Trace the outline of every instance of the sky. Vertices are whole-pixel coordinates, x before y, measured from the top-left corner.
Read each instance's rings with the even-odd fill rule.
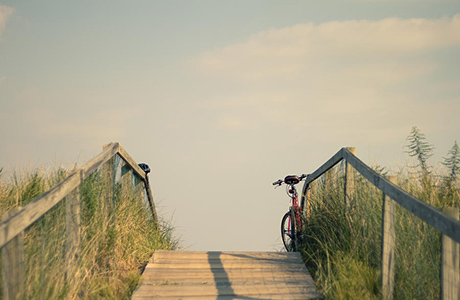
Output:
[[[283,189],[273,189],[271,183],[289,174],[311,173],[342,147],[355,146],[358,155],[365,163],[393,168],[409,160],[403,149],[412,126],[417,126],[436,148],[430,164],[437,166],[455,142],[460,142],[460,0],[359,0],[209,1],[199,0],[141,1],[53,1],[0,1],[0,164],[7,172],[41,166],[82,164],[102,151],[102,145],[118,141],[136,161],[148,163],[152,171],[149,176],[155,200],[162,217],[173,225],[183,247],[190,250],[281,250],[280,222],[290,203]]]

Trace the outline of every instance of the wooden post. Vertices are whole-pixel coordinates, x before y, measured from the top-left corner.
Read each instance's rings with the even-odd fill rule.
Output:
[[[441,275],[440,273],[441,281],[441,299],[446,300],[458,300],[459,292],[459,244],[454,241],[450,238],[442,234],[441,250]],[[457,220],[459,219],[459,209],[453,207],[443,208],[443,212],[447,215]]]
[[[65,199],[66,203],[66,273],[65,271],[66,280],[70,283],[74,281],[76,274],[77,258],[78,260],[80,249],[81,233],[80,222],[81,218],[80,213],[80,188],[76,187]]]
[[[132,192],[133,190],[131,186],[131,178],[132,170],[128,164],[124,164],[121,169],[121,193],[123,197],[127,197],[132,196]]]
[[[109,213],[113,213],[114,206],[114,202],[115,194],[113,193],[115,190],[114,179],[115,175],[114,168],[114,162],[115,158],[113,157],[112,157],[104,164],[102,168],[103,176],[104,183],[107,189],[107,191],[112,191],[112,194],[108,193],[105,193],[104,198],[105,203],[103,203],[107,206],[107,210]],[[103,146],[103,150],[104,150],[113,144],[111,143]]]
[[[348,207],[349,207],[353,198],[354,194],[354,174],[353,167],[347,162],[345,162],[345,168],[344,189],[344,202],[347,208]],[[347,147],[346,149],[352,153],[354,155],[356,155],[356,148],[354,147]]]
[[[113,188],[114,186],[113,194],[113,198],[114,204],[115,206],[116,201],[119,197],[121,193],[122,187],[122,170],[123,160],[117,153],[114,157],[113,172],[114,170],[113,179]]]
[[[324,196],[328,196],[329,195],[331,191],[332,175],[331,173],[332,169],[330,169],[324,173]]]
[[[311,200],[311,187],[309,186],[308,185],[305,197],[306,205],[306,220],[309,221],[310,219]]]
[[[3,299],[7,300],[12,299],[22,299],[21,291],[23,290],[24,278],[24,232],[22,231],[2,248],[2,267],[3,289]],[[6,220],[22,209],[20,207],[16,207],[2,214],[2,220]]]
[[[389,197],[383,194],[382,217],[382,270],[381,275],[382,297],[383,300],[392,300],[393,298],[394,285],[395,261],[395,202]],[[387,176],[388,180],[393,183],[397,182],[397,176]]]

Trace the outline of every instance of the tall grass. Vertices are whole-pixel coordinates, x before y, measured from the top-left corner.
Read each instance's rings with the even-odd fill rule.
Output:
[[[31,299],[128,299],[138,283],[142,269],[152,254],[157,249],[172,249],[177,245],[171,235],[171,228],[161,221],[159,227],[153,219],[151,212],[144,200],[142,185],[137,178],[132,186],[127,176],[128,184],[113,184],[112,160],[107,163],[106,167],[90,175],[80,186],[81,226],[81,239],[80,250],[75,267],[69,271],[66,265],[66,210],[65,199],[25,230],[24,237],[24,255],[25,281],[22,289],[24,298]],[[10,180],[0,177],[0,213],[17,206],[24,206],[36,197],[61,181],[69,172],[63,169],[48,171],[42,169],[18,175],[14,174]]]
[[[302,253],[321,291],[327,299],[381,299],[380,284],[383,194],[364,178],[358,174],[354,175],[354,190],[347,206],[344,200],[344,171],[343,164],[331,170],[331,179],[327,183],[324,176],[320,177],[312,187],[309,216],[304,227],[304,240]],[[440,289],[440,233],[401,207],[396,203],[396,218],[395,273],[395,299],[439,299]],[[413,169],[403,168],[397,172],[399,186],[423,201],[438,208],[449,206],[460,206],[459,194],[460,186],[457,179],[448,187],[443,180],[446,176],[433,173],[407,171]],[[375,167],[376,172],[382,172],[381,168]],[[446,193],[447,188],[451,193]]]

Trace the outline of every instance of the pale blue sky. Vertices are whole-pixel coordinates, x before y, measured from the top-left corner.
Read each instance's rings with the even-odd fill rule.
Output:
[[[80,164],[98,153],[106,142],[119,141],[135,159],[151,166],[152,188],[166,219],[172,218],[184,245],[196,250],[280,250],[279,223],[289,204],[283,190],[272,190],[271,182],[289,173],[310,173],[343,146],[355,146],[359,155],[366,163],[390,166],[405,162],[403,146],[412,126],[417,125],[437,148],[431,163],[436,166],[456,140],[460,142],[460,0],[341,1],[0,1],[0,165],[9,170],[52,163]]]

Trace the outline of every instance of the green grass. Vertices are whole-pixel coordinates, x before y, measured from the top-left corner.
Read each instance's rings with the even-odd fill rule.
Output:
[[[323,177],[319,178],[312,188],[310,207],[310,216],[304,228],[304,240],[302,252],[309,268],[320,290],[324,294],[326,299],[380,299],[381,238],[382,234],[381,226],[383,194],[360,175],[354,175],[355,188],[349,206],[345,206],[343,164],[332,169],[331,181],[325,182]],[[395,289],[394,299],[439,299],[440,287],[439,273],[440,269],[440,233],[396,204]],[[449,206],[460,207],[459,194],[460,186],[458,181],[448,187],[444,184],[443,176],[432,173],[427,177],[422,177],[421,173],[410,173],[404,168],[398,172],[398,185],[420,199],[438,208]],[[446,193],[447,187],[451,193]]]
[[[129,299],[140,278],[141,270],[156,249],[173,249],[177,244],[171,236],[171,228],[162,221],[159,226],[153,219],[150,208],[145,204],[141,181],[136,179],[132,188],[129,175],[123,180],[124,185],[113,183],[113,159],[102,169],[89,176],[80,187],[81,223],[81,240],[80,251],[75,268],[66,275],[66,247],[66,214],[65,199],[25,230],[24,236],[25,262],[24,266],[26,277],[22,290],[26,299]],[[24,206],[37,196],[54,186],[70,173],[63,169],[48,171],[38,169],[32,172],[14,175],[8,179],[0,174],[0,214],[16,206]]]

